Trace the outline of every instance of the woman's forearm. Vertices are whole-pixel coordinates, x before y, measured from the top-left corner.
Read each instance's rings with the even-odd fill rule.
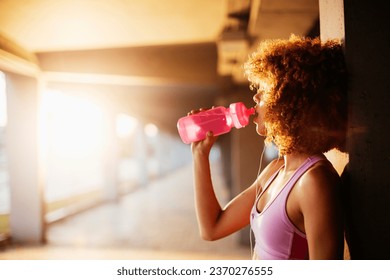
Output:
[[[222,212],[221,206],[218,201],[213,187],[211,175],[210,164],[208,156],[204,155],[198,155],[194,157],[193,165],[194,171],[194,177],[195,199],[196,212],[199,226],[200,233],[203,239],[208,240],[215,240],[214,234],[219,217]]]

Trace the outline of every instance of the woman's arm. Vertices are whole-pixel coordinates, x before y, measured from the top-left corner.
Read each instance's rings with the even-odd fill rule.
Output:
[[[208,133],[207,139],[192,144],[194,181],[195,195],[195,202],[196,210],[200,233],[203,239],[208,240],[216,240],[225,237],[249,224],[250,214],[251,209],[255,200],[256,192],[256,185],[255,183],[236,197],[224,208],[221,207],[216,197],[213,186],[210,169],[209,155],[212,147],[217,138]]]
[[[343,259],[343,253],[344,240],[343,229],[343,215],[340,201],[339,176],[329,168],[323,166],[310,170],[303,178],[301,188],[300,205],[304,220],[304,225],[309,247],[309,255],[310,259]]]

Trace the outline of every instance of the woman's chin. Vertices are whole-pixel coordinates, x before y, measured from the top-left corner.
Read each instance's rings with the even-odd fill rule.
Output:
[[[264,126],[262,125],[260,125],[256,123],[255,122],[256,126],[256,131],[258,135],[262,136],[266,136],[266,130]]]

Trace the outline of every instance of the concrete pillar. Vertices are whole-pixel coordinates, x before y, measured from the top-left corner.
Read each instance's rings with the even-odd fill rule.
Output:
[[[137,161],[138,167],[138,180],[139,184],[143,185],[147,184],[149,180],[148,167],[148,145],[144,129],[144,127],[143,123],[140,123],[137,128],[135,135],[136,139],[135,143],[136,147],[135,148],[136,152],[135,156]]]
[[[350,108],[348,149],[350,159],[347,176],[349,184],[346,191],[347,203],[347,238],[352,259],[390,259],[390,220],[387,215],[390,211],[390,182],[387,176],[390,169],[390,147],[389,143],[390,133],[389,129],[390,125],[390,81],[389,77],[390,53],[390,34],[388,30],[390,23],[387,1],[375,0],[369,2],[365,1],[344,0],[345,28],[345,51],[350,78],[349,103]]]
[[[340,0],[332,1],[320,0],[320,27],[322,39],[333,38],[345,38],[345,50],[348,68],[350,76],[349,101],[350,112],[349,117],[349,136],[347,149],[349,158],[349,162],[343,176],[345,180],[346,233],[351,259],[388,259],[390,255],[390,243],[388,239],[390,232],[390,222],[386,214],[390,211],[390,190],[388,180],[385,176],[390,166],[390,149],[388,144],[389,110],[390,100],[388,95],[390,84],[387,76],[390,57],[388,51],[390,44],[389,33],[386,28],[389,24],[385,1],[374,1],[369,3],[362,1]]]
[[[233,128],[230,134],[230,147],[231,151],[229,160],[231,169],[230,170],[232,182],[232,196],[234,196],[246,189],[254,182],[258,173],[261,155],[264,147],[264,138],[258,135],[255,130],[255,126],[251,120],[247,127],[239,129]],[[245,103],[248,106],[253,106],[254,104],[252,99],[253,93],[250,91],[248,86],[243,86],[235,89],[237,94],[230,99],[229,103],[241,101]],[[249,226],[240,232],[239,239],[240,244],[245,245],[250,245],[250,231]]]
[[[341,40],[341,43],[345,41],[344,14],[344,5],[343,0],[319,0],[320,24],[320,37],[323,42],[330,39],[336,39]],[[327,157],[332,163],[340,175],[341,175],[345,167],[349,160],[348,153],[343,153],[337,150],[332,150],[326,154]]]
[[[320,25],[320,36],[321,40],[335,39],[339,39],[343,41],[345,37],[344,18],[344,0],[319,0]]]
[[[255,181],[260,165],[260,159],[263,151],[264,143],[264,138],[260,136],[256,133],[254,124],[251,124],[246,127],[233,131],[231,140],[232,142],[231,172],[233,177],[233,193],[236,195],[251,185]],[[241,231],[239,240],[242,245],[250,245],[250,230],[249,226],[247,228]],[[262,167],[264,168],[265,163]]]
[[[118,178],[119,153],[117,133],[116,132],[116,113],[110,108],[109,108],[106,115],[105,122],[105,131],[106,129],[105,138],[105,151],[104,174],[104,183],[105,181],[104,189],[105,199],[109,201],[115,201],[119,199]]]
[[[319,0],[320,24],[320,37],[322,41],[333,39],[337,39],[343,42],[345,41],[344,8],[344,4],[343,0]],[[342,175],[349,160],[349,156],[347,152],[341,152],[337,150],[333,150],[325,154],[326,156],[336,169],[340,176]],[[345,259],[349,259],[350,257],[349,249],[347,244],[345,244],[344,257]]]
[[[10,228],[13,241],[24,243],[42,243],[45,239],[45,230],[43,200],[43,186],[41,178],[39,155],[38,105],[39,99],[38,85],[37,80],[33,78],[11,73],[6,73],[6,84],[8,117],[6,145],[7,155],[9,163],[11,209],[10,210]]]

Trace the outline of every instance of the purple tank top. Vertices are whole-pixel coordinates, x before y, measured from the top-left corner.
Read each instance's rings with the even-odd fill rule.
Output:
[[[282,167],[270,177],[265,185],[263,190],[257,198],[251,212],[251,227],[255,237],[255,246],[254,251],[256,258],[267,260],[302,259],[306,259],[308,255],[308,246],[305,234],[295,227],[288,217],[286,209],[286,204],[288,196],[298,179],[311,167],[320,160],[327,160],[323,157],[319,156],[312,156],[307,159],[295,172],[282,189],[272,201],[268,202],[260,214],[257,210],[257,204],[258,200],[277,175]]]

